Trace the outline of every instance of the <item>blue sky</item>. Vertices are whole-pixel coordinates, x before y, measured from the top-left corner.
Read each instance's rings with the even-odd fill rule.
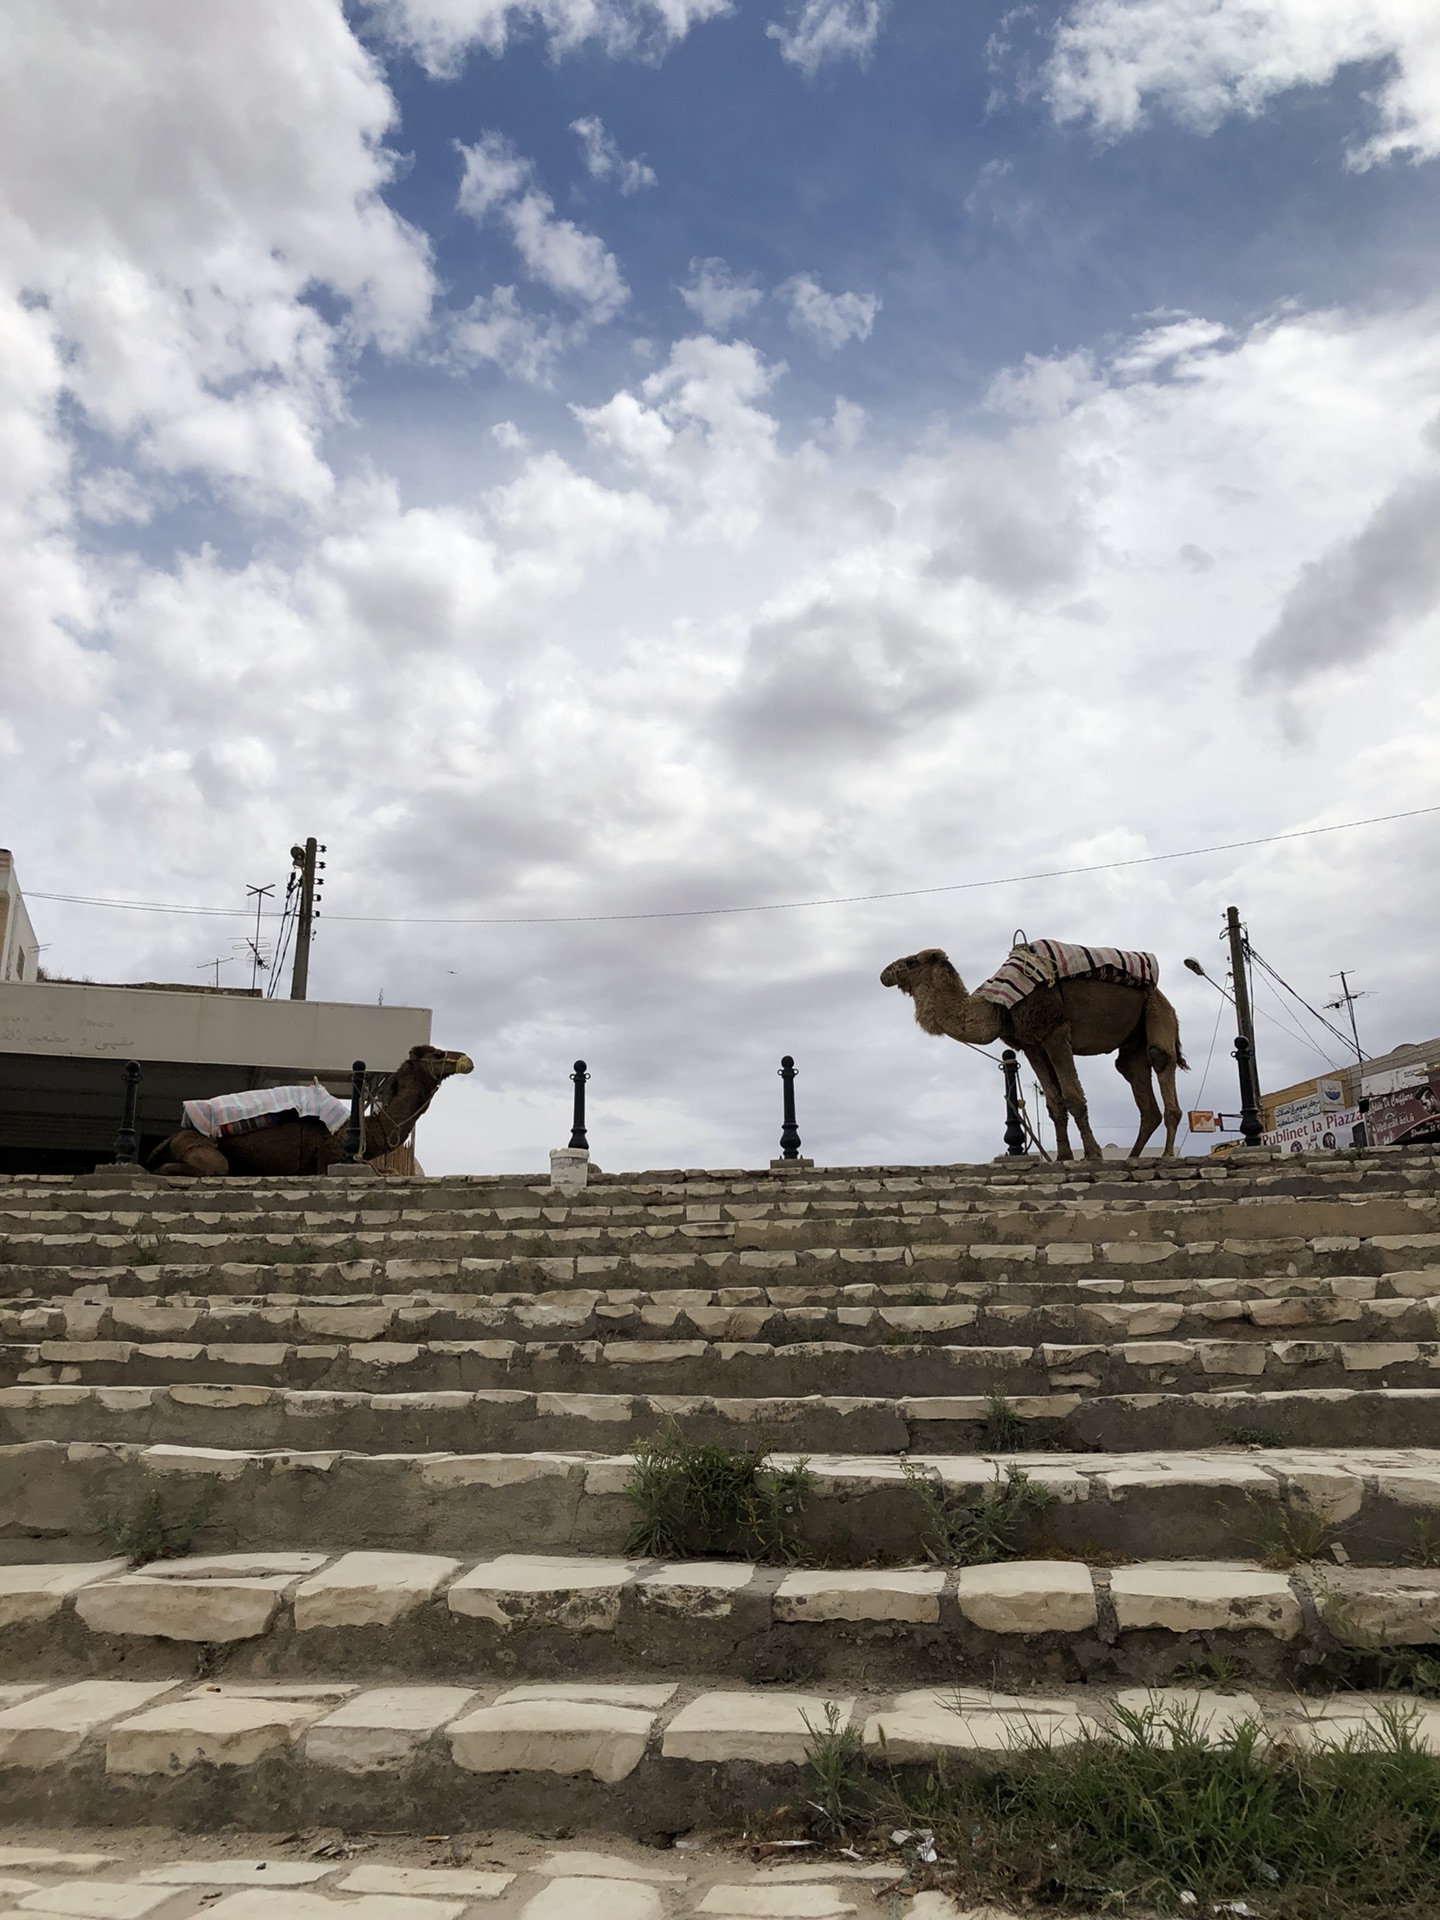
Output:
[[[28,891],[236,909],[309,829],[332,848],[314,991],[435,1007],[437,1040],[469,1048],[479,1071],[429,1119],[421,1156],[434,1167],[536,1166],[556,1139],[569,1059],[592,1060],[600,1158],[625,1165],[755,1162],[771,1150],[774,1059],[796,1053],[822,1158],[942,1159],[994,1150],[991,1070],[915,1030],[876,976],[899,951],[944,944],[972,981],[999,963],[1012,930],[1155,949],[1196,1060],[1188,1104],[1221,1098],[1213,998],[1178,963],[1214,946],[1225,904],[1243,905],[1260,949],[1314,1000],[1341,964],[1363,975],[1371,1050],[1440,1031],[1433,986],[1435,815],[1225,855],[961,893],[738,917],[565,922],[564,918],[876,894],[1130,859],[1435,805],[1440,398],[1435,203],[1440,137],[1440,31],[1419,0],[1082,0],[1012,8],[912,0],[380,0],[262,0],[236,14],[147,0],[98,25],[83,0],[20,9],[0,89],[0,434],[0,820]],[[243,921],[34,901],[53,971],[184,980],[243,931]],[[1328,1055],[1265,1004],[1261,1058],[1268,1085],[1324,1068]],[[1088,1072],[1105,1137],[1126,1137],[1127,1093],[1102,1062]]]

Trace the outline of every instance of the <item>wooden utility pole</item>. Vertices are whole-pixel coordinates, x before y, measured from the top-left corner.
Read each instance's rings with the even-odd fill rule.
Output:
[[[292,859],[300,874],[300,896],[290,998],[303,1001],[307,996],[309,962],[315,906],[318,844],[316,838],[311,835],[302,846],[292,846]]]
[[[1245,963],[1245,944],[1237,908],[1231,905],[1227,910],[1227,928],[1230,948],[1233,994],[1238,1026],[1236,1057],[1238,1062],[1241,1103],[1241,1132],[1247,1146],[1258,1146],[1261,1140],[1259,1076],[1255,1056],[1254,1030]]]

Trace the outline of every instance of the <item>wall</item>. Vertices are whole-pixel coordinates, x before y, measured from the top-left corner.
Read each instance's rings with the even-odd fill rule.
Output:
[[[15,873],[13,857],[9,850],[0,849],[0,983],[34,981],[38,966],[38,946]]]
[[[298,1069],[308,1076],[348,1073],[353,1059],[364,1059],[371,1070],[392,1071],[413,1045],[430,1042],[430,1009],[210,995],[93,985],[29,981],[0,983],[0,1053],[161,1062],[222,1062],[241,1067]]]

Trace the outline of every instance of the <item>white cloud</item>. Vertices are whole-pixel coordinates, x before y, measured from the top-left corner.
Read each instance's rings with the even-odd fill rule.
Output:
[[[556,214],[553,200],[533,183],[533,169],[500,134],[485,134],[474,146],[460,148],[465,166],[456,204],[478,222],[493,212],[506,226],[531,277],[561,297],[585,309],[590,320],[598,324],[613,318],[630,296],[617,263],[599,238]]]
[[[426,242],[382,201],[392,166],[382,144],[395,112],[382,76],[348,29],[337,0],[258,0],[241,15],[167,0],[136,0],[120,21],[100,22],[81,0],[58,0],[7,22],[7,56],[0,80],[0,177],[4,177],[2,298],[29,300],[64,356],[64,392],[93,428],[163,474],[197,473],[261,505],[288,498],[318,505],[330,490],[318,435],[345,410],[341,361],[361,341],[400,350],[426,325],[433,289]],[[319,286],[335,297],[340,317],[327,320],[307,295]]]
[[[835,351],[850,341],[868,338],[881,305],[879,297],[848,292],[828,295],[812,275],[796,275],[776,289],[778,295],[788,306],[792,330],[807,336],[825,351]]]
[[[728,12],[731,0],[372,0],[371,14],[393,42],[411,52],[434,77],[449,77],[458,72],[472,47],[497,55],[503,52],[512,34],[532,28],[544,34],[557,52],[566,53],[588,43],[597,43],[606,54],[655,57],[686,36],[692,27]]]
[[[615,141],[598,117],[590,116],[571,122],[571,129],[579,137],[587,170],[592,178],[604,180],[613,179],[623,195],[628,196],[657,184],[657,175],[642,157],[628,158],[622,155]]]
[[[728,333],[759,304],[764,296],[754,282],[736,277],[723,259],[712,257],[704,259],[692,259],[690,263],[690,280],[678,289],[682,299],[709,332]]]
[[[1078,0],[1057,30],[1044,85],[1059,120],[1089,119],[1104,135],[1119,136],[1137,129],[1156,108],[1207,132],[1232,113],[1258,114],[1276,96],[1297,87],[1326,85],[1344,68],[1361,63],[1381,63],[1385,69],[1374,97],[1377,125],[1351,149],[1351,163],[1362,168],[1404,153],[1421,160],[1440,154],[1440,14],[1428,0]]]
[[[767,27],[767,34],[779,42],[782,56],[812,77],[827,62],[850,59],[864,62],[870,55],[879,36],[884,10],[882,0],[795,0],[785,24],[775,23]]]

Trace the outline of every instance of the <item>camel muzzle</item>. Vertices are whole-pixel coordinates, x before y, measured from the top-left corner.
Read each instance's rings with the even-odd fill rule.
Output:
[[[459,1053],[454,1058],[451,1071],[456,1074],[470,1074],[473,1070],[474,1064],[470,1057],[463,1053]]]

